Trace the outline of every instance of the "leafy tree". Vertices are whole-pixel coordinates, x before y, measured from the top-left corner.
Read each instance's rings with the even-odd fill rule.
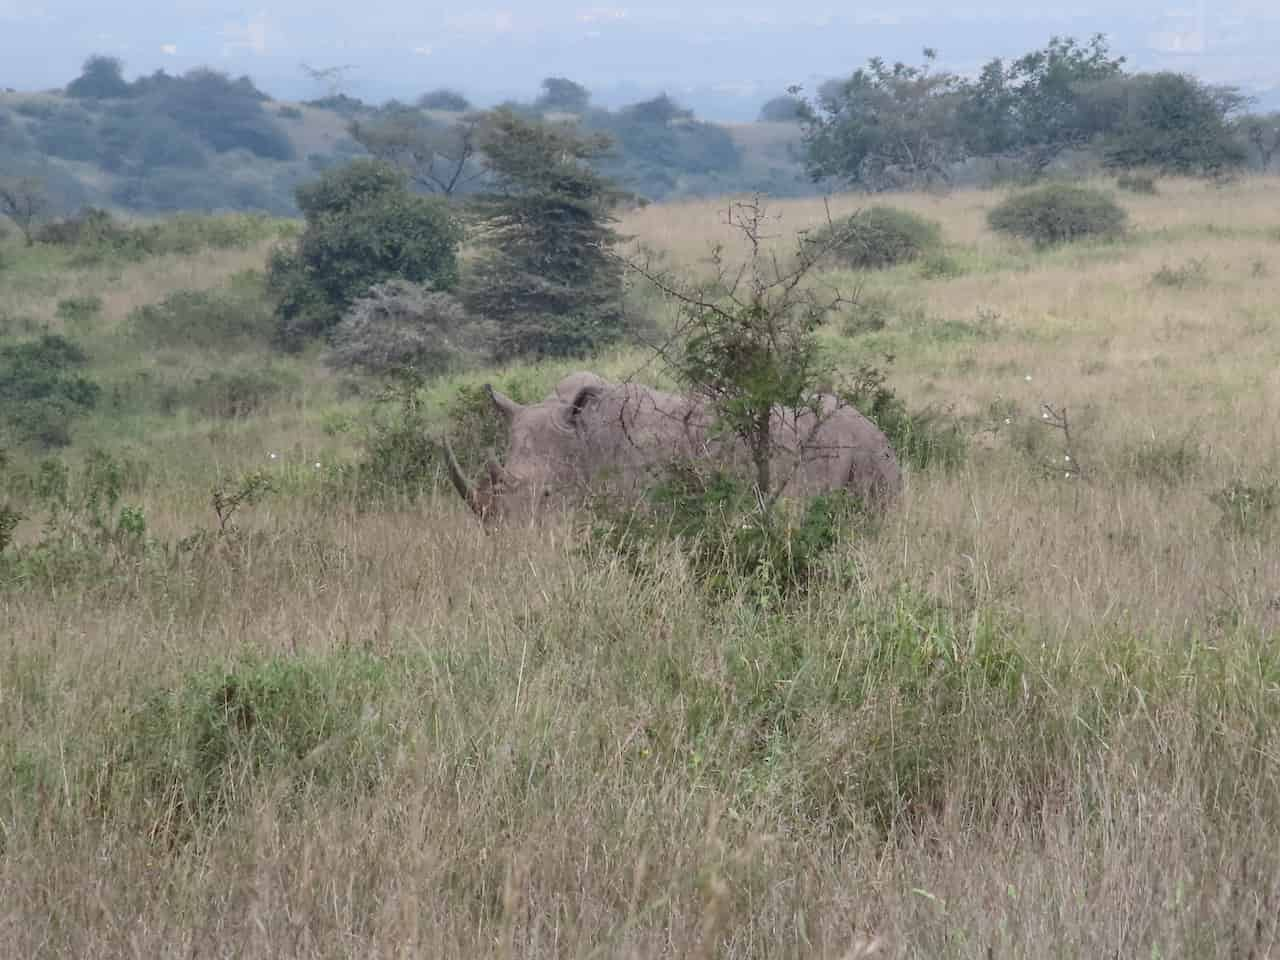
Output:
[[[484,115],[469,112],[447,126],[435,122],[418,110],[400,109],[366,120],[355,119],[348,126],[351,137],[372,155],[404,170],[414,184],[429,192],[449,196],[469,190],[487,174],[487,168],[477,143]]]
[[[961,111],[969,150],[978,156],[1007,156],[1027,163],[1034,173],[1042,171],[1064,150],[1085,145],[1106,126],[1101,117],[1089,109],[1088,91],[1094,86],[1123,76],[1124,57],[1111,57],[1105,37],[1099,33],[1083,45],[1073,38],[1053,37],[1044,48],[1032,51],[1007,64],[997,57],[984,65],[977,80],[964,84],[965,103]]]
[[[8,217],[22,232],[27,246],[33,245],[35,227],[48,210],[49,200],[46,184],[43,179],[35,177],[20,177],[18,178],[0,178],[0,213]]]
[[[677,121],[689,121],[693,119],[693,111],[682,107],[665,92],[652,99],[635,103],[622,108],[621,114],[638,123],[659,126],[668,126]]]
[[[151,108],[197,136],[219,153],[241,148],[261,157],[276,160],[291,160],[295,157],[292,143],[279,125],[261,106],[266,97],[246,76],[233,81],[227,74],[207,68],[198,68],[187,72],[180,78],[170,78],[157,84],[147,101]]]
[[[306,338],[329,333],[352,302],[382,280],[398,278],[444,290],[453,287],[458,280],[457,249],[463,236],[459,223],[440,199],[411,194],[404,173],[382,161],[362,159],[326,172],[316,181],[298,188],[295,195],[307,223],[294,251],[277,250],[269,264],[269,286],[277,296],[278,340],[285,348],[299,348]]]
[[[477,198],[473,206],[480,254],[465,286],[464,298],[472,313],[498,324],[499,355],[508,356],[533,352],[554,355],[575,354],[617,337],[622,330],[621,268],[607,253],[618,239],[609,210],[617,189],[587,165],[608,146],[604,137],[578,135],[572,129],[529,120],[499,108],[485,126],[481,144],[493,175],[492,187]]]
[[[926,48],[922,66],[910,66],[900,62],[890,66],[877,57],[842,82],[822,86],[815,105],[804,100],[802,108],[807,170],[813,181],[832,178],[874,190],[947,180],[949,165],[967,156],[963,126],[960,120],[963,84],[955,74],[932,69],[937,52]],[[794,96],[800,88],[790,88]]]
[[[112,99],[129,97],[131,93],[130,85],[123,79],[123,64],[119,58],[101,55],[92,55],[84,62],[81,75],[69,84],[66,89],[67,95],[79,99]]]
[[[535,100],[535,107],[542,112],[558,112],[581,114],[588,109],[591,93],[583,86],[563,77],[547,77],[542,82],[543,93]]]
[[[793,95],[783,95],[771,99],[761,106],[758,117],[761,122],[799,122],[803,116],[803,100]]]
[[[1259,166],[1264,173],[1269,171],[1273,157],[1280,151],[1280,111],[1263,115],[1248,115],[1237,121],[1237,127],[1246,140],[1256,152]]]
[[[1124,98],[1119,102],[1113,101],[1120,118],[1116,131],[1107,140],[1103,159],[1108,167],[1122,169],[1147,168],[1167,173],[1213,175],[1244,166],[1248,154],[1233,134],[1229,117],[1243,104],[1243,98],[1233,88],[1213,88],[1191,76],[1169,72],[1132,76],[1115,94]]]
[[[441,88],[422,95],[417,101],[417,105],[420,109],[453,112],[465,112],[471,110],[471,104],[464,95],[451,89]]]
[[[58,111],[35,129],[36,144],[43,153],[78,162],[94,162],[98,155],[98,146],[93,119],[87,111],[77,105],[70,105]]]
[[[741,166],[741,153],[729,132],[718,125],[697,121],[692,113],[664,94],[656,98],[627,106],[616,112],[591,111],[585,119],[587,129],[607,134],[617,147],[616,152],[603,154],[596,160],[597,168],[611,177],[631,186],[638,181],[671,187],[682,174],[709,175],[732,172]]]

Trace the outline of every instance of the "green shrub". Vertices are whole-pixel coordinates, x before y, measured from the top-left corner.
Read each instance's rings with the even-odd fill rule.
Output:
[[[150,346],[173,347],[190,346],[208,350],[234,351],[268,343],[274,329],[274,319],[260,273],[241,277],[226,290],[176,291],[159,304],[147,305],[134,310],[129,319],[133,335]]]
[[[384,709],[393,678],[403,674],[387,661],[358,651],[317,655],[296,655],[249,659],[187,675],[170,689],[156,690],[134,704],[118,727],[109,731],[105,751],[105,775],[94,787],[100,812],[145,811],[154,835],[171,842],[181,842],[213,821],[245,808],[259,790],[270,790],[287,808],[313,788],[333,788],[347,795],[372,786],[397,739]]]
[[[1038,246],[1048,246],[1086,238],[1113,239],[1123,234],[1127,223],[1127,213],[1107,194],[1093,189],[1070,185],[1051,184],[1008,197],[988,213],[988,221],[993,230],[1031,241]]]
[[[80,327],[87,326],[89,322],[100,314],[103,304],[102,298],[94,294],[60,300],[56,307],[56,315],[70,325]]]
[[[875,206],[828,224],[808,234],[804,241],[814,250],[829,250],[824,256],[834,263],[850,269],[868,269],[883,268],[916,260],[937,251],[942,242],[939,224],[905,210],[884,206]]]
[[[78,416],[94,407],[100,391],[98,385],[75,372],[87,362],[87,356],[77,344],[60,335],[45,335],[38,340],[0,348],[0,417],[19,439],[48,447],[63,446],[70,442],[70,423]]]
[[[458,277],[457,249],[463,236],[460,224],[443,200],[409,193],[404,173],[380,161],[358,160],[322,175],[318,181],[299,188],[296,196],[307,222],[294,251],[277,250],[269,265],[270,286],[277,299],[278,341],[285,348],[299,349],[307,338],[330,333],[351,303],[381,281],[396,278],[446,291],[456,284]]]
[[[161,230],[155,226],[130,226],[120,223],[108,211],[86,206],[77,215],[43,225],[35,234],[38,242],[75,249],[77,263],[86,264],[109,258],[117,258],[129,261],[137,261],[155,253]]]
[[[656,558],[674,547],[684,552],[695,580],[715,596],[727,596],[745,589],[754,601],[767,607],[799,597],[829,569],[828,559],[833,549],[860,509],[858,502],[843,489],[820,495],[773,514],[771,523],[761,512],[751,485],[717,469],[692,462],[671,463],[640,504],[623,506],[599,500],[592,505],[595,518],[591,540],[623,558],[637,574],[649,572]]]

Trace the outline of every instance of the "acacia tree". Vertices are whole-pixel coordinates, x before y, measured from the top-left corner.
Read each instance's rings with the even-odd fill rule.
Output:
[[[48,210],[49,198],[45,181],[38,177],[0,178],[0,213],[12,220],[22,233],[27,246],[33,246],[35,226]]]
[[[832,178],[874,190],[949,180],[947,167],[968,155],[960,119],[963,83],[955,73],[934,70],[937,52],[926,47],[923,63],[917,67],[898,62],[891,66],[875,57],[845,80],[821,86],[815,104],[801,99],[798,109],[807,149],[806,166],[813,181]],[[787,94],[799,98],[800,87],[792,86]]]
[[[793,257],[784,261],[771,250],[770,217],[759,196],[730,205],[726,222],[740,235],[746,251],[741,260],[731,261],[721,243],[710,251],[714,278],[708,285],[677,278],[655,268],[652,257],[642,255],[622,262],[676,303],[679,316],[671,339],[654,347],[681,384],[708,402],[713,413],[713,430],[739,438],[749,451],[757,500],[766,521],[770,518],[790,477],[774,474],[775,434],[772,427],[779,408],[808,412],[818,425],[841,407],[851,403],[857,385],[842,387],[835,366],[821,352],[816,334],[836,309],[857,303],[857,291],[847,297],[837,288],[818,289],[811,276],[828,252],[848,238],[828,220],[827,240],[819,244],[800,239]],[[821,402],[824,392],[838,397],[834,408]],[[877,375],[867,368],[863,376]]]
[[[348,128],[350,135],[372,155],[404,170],[412,182],[428,192],[450,197],[469,189],[486,177],[489,170],[478,144],[486,115],[479,112],[468,112],[448,124],[436,123],[417,109],[403,109],[372,120],[353,119]]]

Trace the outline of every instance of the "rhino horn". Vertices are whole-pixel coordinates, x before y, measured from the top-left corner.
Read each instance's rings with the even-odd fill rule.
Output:
[[[473,512],[479,516],[483,515],[475,490],[463,474],[447,436],[443,442],[449,476],[455,488]]]
[[[485,384],[483,389],[500,412],[510,421],[522,408],[520,404],[493,388],[491,384]]]

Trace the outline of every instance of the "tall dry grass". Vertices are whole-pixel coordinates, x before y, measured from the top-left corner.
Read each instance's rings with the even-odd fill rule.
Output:
[[[1127,198],[1138,233],[1122,245],[1033,255],[986,233],[981,217],[998,193],[893,199],[939,219],[963,275],[931,280],[909,267],[865,280],[896,305],[885,329],[829,340],[851,362],[892,350],[892,383],[911,404],[955,404],[973,443],[962,468],[911,472],[900,508],[882,524],[845,541],[830,586],[787,610],[761,608],[748,581],[736,602],[708,601],[674,552],[637,575],[566,521],[485,537],[449,498],[355,510],[305,478],[324,439],[311,418],[290,409],[231,429],[196,425],[151,447],[153,477],[126,489],[159,546],[213,525],[208,486],[256,466],[278,471],[285,491],[240,515],[241,535],[185,549],[120,549],[77,574],[0,586],[0,941],[11,956],[904,956],[1272,956],[1280,952],[1280,767],[1280,517],[1231,526],[1209,496],[1236,480],[1260,485],[1278,473],[1276,315],[1280,211],[1273,180],[1222,189],[1173,182],[1154,198]],[[308,749],[283,759],[267,752],[269,696],[219,776],[220,804],[198,813],[179,785],[198,759],[180,749],[189,730],[233,702],[181,699],[203,675],[275,678],[289,664],[309,665],[315,686],[276,692],[343,725],[304,732]],[[718,233],[715,203],[646,208],[624,225],[690,263]],[[1043,402],[1069,410],[1078,476],[1044,468],[1066,454],[1061,433],[1038,423]],[[352,662],[375,678],[348,713],[340,678]],[[1208,266],[1183,287],[1151,280],[1194,259]],[[785,230],[821,214],[808,202],[783,205]],[[606,361],[614,376],[638,367],[643,356],[624,352]],[[139,722],[170,717],[175,728],[139,740]],[[156,713],[155,694],[173,697],[174,713]],[[130,272],[144,300],[154,280]]]

